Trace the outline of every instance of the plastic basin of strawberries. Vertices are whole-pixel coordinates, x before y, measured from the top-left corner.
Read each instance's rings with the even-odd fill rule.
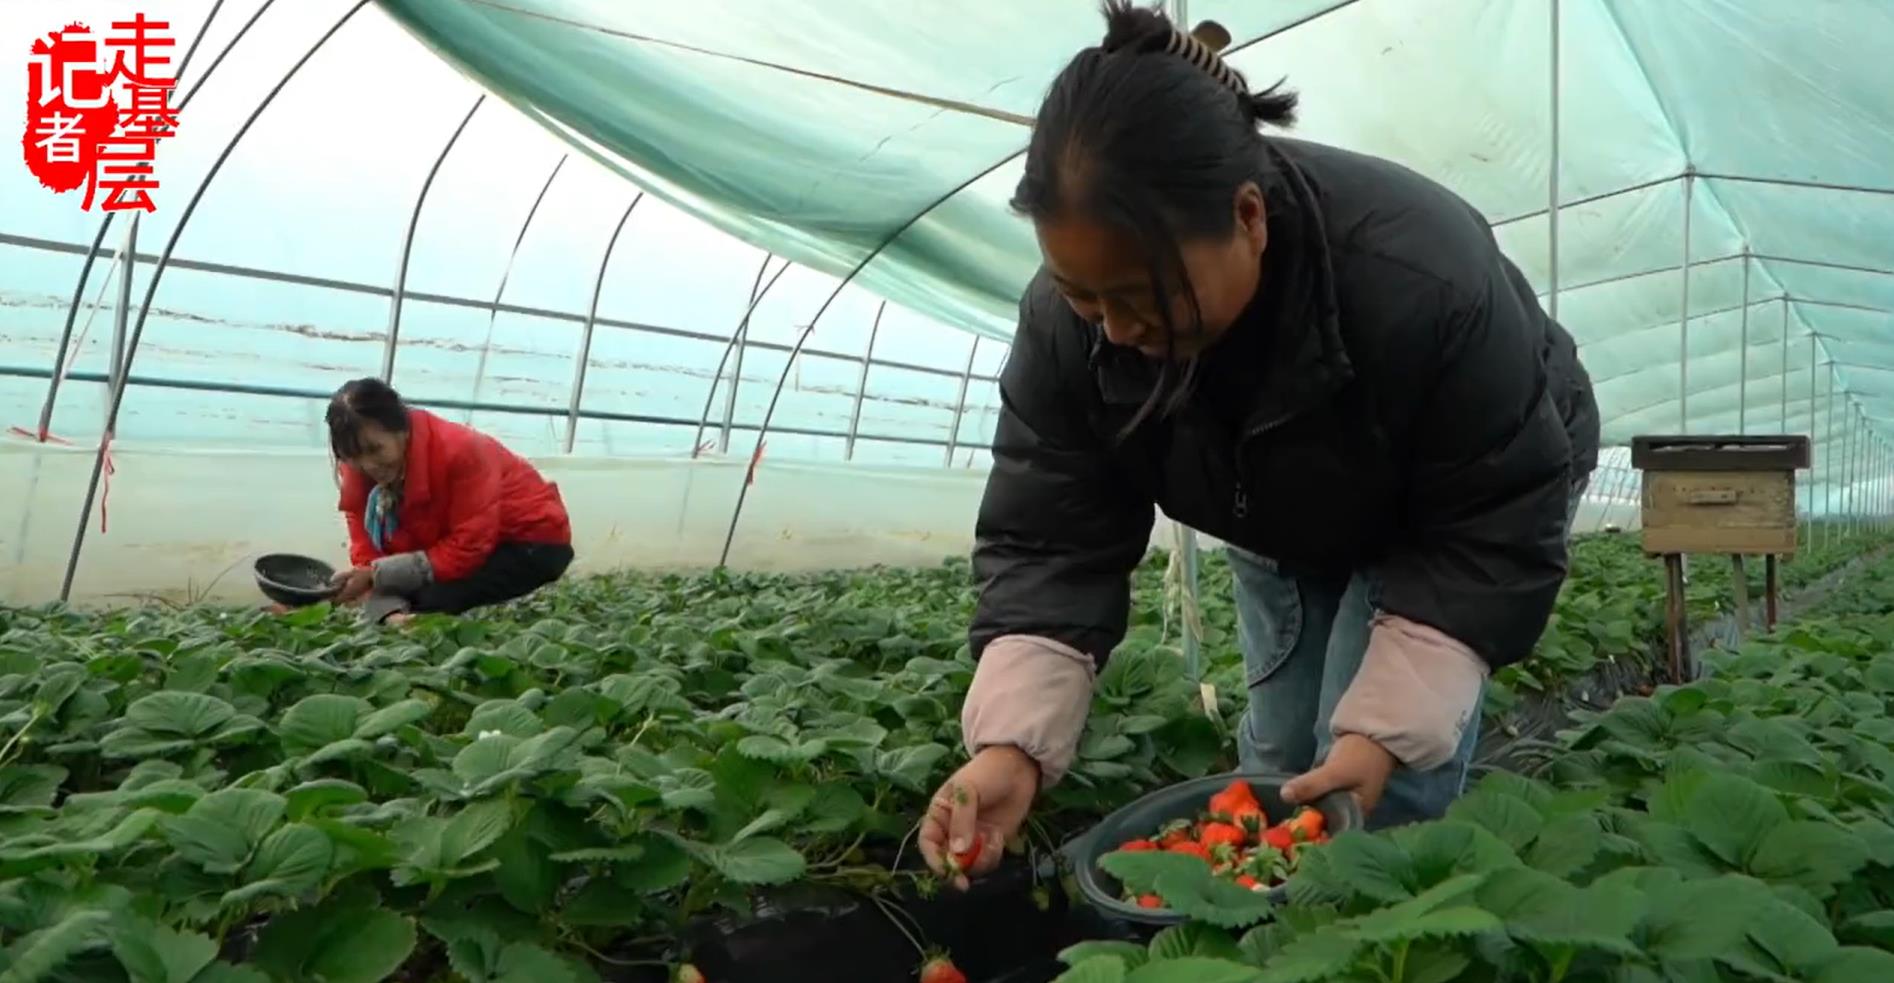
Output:
[[[1282,884],[1293,871],[1301,850],[1318,849],[1334,834],[1361,827],[1362,817],[1352,796],[1334,793],[1305,808],[1289,807],[1280,797],[1283,776],[1236,774],[1201,778],[1158,790],[1118,810],[1067,848],[1075,879],[1087,902],[1103,913],[1129,921],[1163,925],[1184,921],[1153,896],[1133,897],[1098,864],[1101,857],[1122,850],[1166,850],[1200,857],[1221,877],[1281,899]]]

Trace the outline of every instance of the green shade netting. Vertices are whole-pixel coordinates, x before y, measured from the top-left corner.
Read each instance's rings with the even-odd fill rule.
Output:
[[[1894,194],[1831,186],[1893,187],[1894,5],[1876,0],[1562,0],[1560,14],[1558,315],[1582,342],[1606,415],[1607,440],[1688,426],[1691,431],[1806,431],[1827,423],[1832,360],[1838,430],[1855,407],[1875,424],[1894,417],[1894,341],[1886,329],[1894,298]],[[1017,296],[1037,261],[1029,229],[1006,212],[1030,115],[1058,67],[1101,32],[1096,6],[1086,0],[967,3],[652,3],[617,0],[385,0],[384,7],[428,45],[569,140],[670,202],[750,242],[977,333],[1008,338]],[[1394,158],[1444,182],[1489,215],[1505,248],[1543,291],[1551,288],[1548,206],[1551,152],[1551,2],[1512,0],[1194,0],[1187,17],[1219,19],[1236,38],[1232,62],[1259,83],[1285,76],[1305,97],[1301,136]],[[1688,330],[1682,328],[1686,214],[1689,240]],[[1686,407],[1680,407],[1680,356],[1689,351]]]

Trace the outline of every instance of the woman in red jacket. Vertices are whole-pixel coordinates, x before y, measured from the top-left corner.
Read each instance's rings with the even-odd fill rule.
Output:
[[[386,382],[367,377],[346,384],[332,398],[326,417],[341,484],[340,510],[346,515],[352,568],[337,575],[339,604],[362,603],[365,621],[405,620],[413,614],[435,612],[455,614],[520,597],[561,577],[573,559],[568,516],[556,486],[495,439],[406,404]]]

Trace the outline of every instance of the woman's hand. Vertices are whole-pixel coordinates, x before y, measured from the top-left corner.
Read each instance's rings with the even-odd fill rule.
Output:
[[[1316,800],[1331,792],[1346,791],[1353,793],[1364,816],[1371,812],[1381,797],[1388,781],[1399,762],[1391,753],[1372,739],[1356,734],[1345,734],[1336,740],[1323,764],[1283,785],[1282,796],[1291,805],[1313,804]]]
[[[372,590],[374,581],[374,573],[372,567],[360,566],[338,573],[332,582],[338,588],[333,602],[345,605],[355,603]]]
[[[921,826],[919,841],[922,857],[936,874],[948,874],[948,857],[964,859],[977,842],[979,849],[969,862],[958,862],[953,885],[964,891],[970,886],[969,877],[988,873],[997,866],[1005,844],[1015,837],[1028,815],[1039,786],[1040,774],[1036,761],[1014,747],[995,746],[981,750],[936,792]]]

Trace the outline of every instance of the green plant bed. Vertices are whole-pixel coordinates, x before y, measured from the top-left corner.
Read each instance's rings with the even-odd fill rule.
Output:
[[[963,638],[973,596],[964,562],[924,571],[871,570],[804,576],[628,576],[578,579],[477,619],[420,618],[405,632],[366,630],[320,606],[280,617],[199,607],[106,611],[0,610],[0,980],[256,983],[272,980],[560,983],[661,977],[710,923],[742,923],[777,889],[837,891],[909,908],[887,916],[908,945],[953,944],[925,925],[938,884],[921,870],[912,832],[928,796],[959,759],[958,710],[973,671]],[[1232,733],[1246,700],[1226,564],[1205,556],[1203,658],[1211,700],[1184,673],[1175,613],[1162,609],[1165,556],[1141,567],[1130,637],[1101,676],[1091,722],[1071,778],[1049,794],[1012,869],[1027,872],[1010,903],[1057,906],[1057,886],[1034,877],[1044,853],[1145,791],[1233,766]],[[1573,589],[1561,604],[1561,632],[1609,616],[1585,609],[1578,583],[1642,583],[1651,570],[1627,563],[1595,576],[1588,565],[1621,545],[1580,546]]]

